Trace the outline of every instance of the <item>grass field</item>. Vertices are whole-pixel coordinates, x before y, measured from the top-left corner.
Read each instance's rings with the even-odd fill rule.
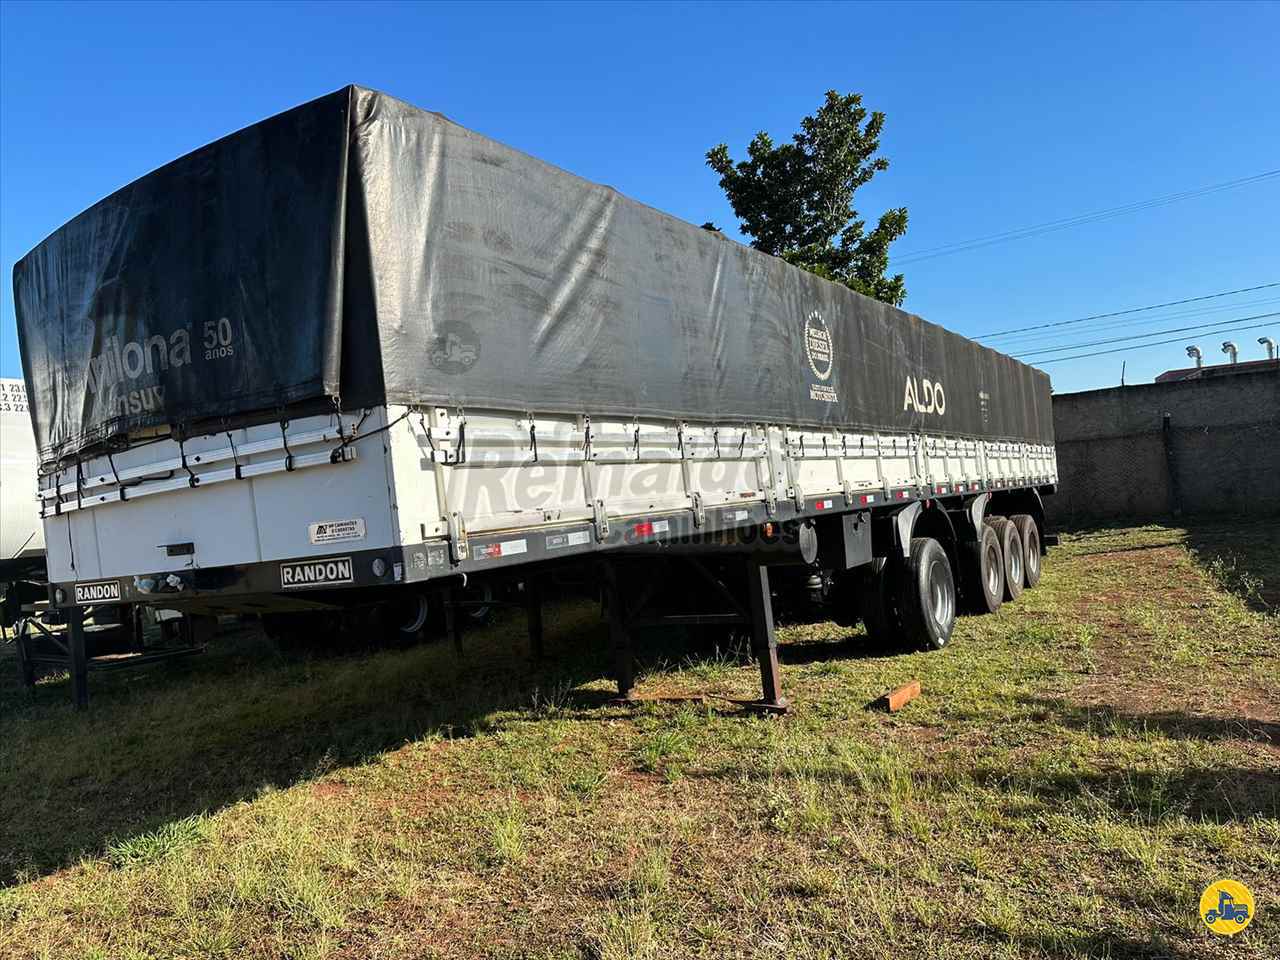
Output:
[[[1049,556],[1042,585],[993,617],[962,619],[946,653],[869,656],[850,632],[830,624],[783,625],[779,635],[791,715],[771,721],[713,702],[623,708],[609,704],[606,633],[591,605],[562,604],[547,611],[548,662],[530,667],[518,613],[469,638],[460,662],[446,643],[360,657],[299,661],[262,653],[266,642],[246,629],[185,666],[92,679],[92,712],[72,714],[64,678],[43,682],[32,697],[17,687],[10,646],[0,646],[0,949],[3,957],[198,957],[361,958],[1014,957],[1275,958],[1280,952],[1280,536],[1276,527],[1220,525],[1099,531],[1067,538]],[[647,653],[637,693],[758,694],[758,671],[734,653],[670,645]],[[1229,941],[1205,930],[1195,911],[1202,888],[1230,876],[1253,889],[1258,918]],[[873,697],[917,677],[925,694],[895,715],[866,710]]]

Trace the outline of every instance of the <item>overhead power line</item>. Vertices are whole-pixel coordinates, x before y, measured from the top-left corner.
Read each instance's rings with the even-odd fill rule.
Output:
[[[1014,355],[1019,359],[1047,353],[1058,353],[1071,350],[1123,342],[1171,333],[1202,332],[1218,332],[1215,328],[1225,325],[1280,316],[1280,311],[1218,321],[1210,325],[1199,324],[1183,327],[1152,331],[1121,337],[1078,343],[1056,347],[1039,349]]]
[[[1074,319],[1035,325],[990,333],[975,335],[972,339],[983,340],[1036,330],[1046,329],[1077,324],[1089,321],[1122,316],[1159,309],[1265,289],[1280,287],[1280,280],[1254,286],[1138,307],[1117,311],[1092,315]]]
[[[1041,366],[1053,363],[1087,358],[1131,351],[1144,348],[1182,342],[1186,339],[1184,336],[1170,339],[1141,344],[1136,344],[1099,351],[1037,361],[1035,365]],[[1216,331],[1220,334],[1228,334],[1244,332],[1269,327],[1271,323],[1259,323],[1248,326]]]
[[[1130,328],[1145,325],[1155,325],[1192,318],[1203,318],[1209,314],[1230,311],[1238,312],[1242,309],[1280,303],[1280,295],[1185,310],[1091,323],[1087,326],[1074,328],[1068,334],[1092,335],[1112,332],[1121,328]],[[1017,335],[1002,342],[997,348],[1009,353],[1039,349],[1041,345],[1060,342],[1065,333],[1057,331],[1041,331]],[[1216,322],[1206,318],[1198,321],[1205,324]]]
[[[1265,181],[1280,176],[1280,168],[1242,178],[1105,209],[990,235],[919,250],[891,257],[894,267],[1001,243],[1030,238],[1047,233],[1096,222],[1151,208],[1200,197]]]

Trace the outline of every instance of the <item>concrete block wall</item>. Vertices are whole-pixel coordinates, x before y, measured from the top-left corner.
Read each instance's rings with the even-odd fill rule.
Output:
[[[1189,516],[1213,514],[1280,515],[1280,371],[1267,371],[1054,395],[1053,408],[1060,484],[1058,494],[1045,499],[1048,519],[1056,528],[1071,529],[1110,523],[1163,519],[1180,513]]]

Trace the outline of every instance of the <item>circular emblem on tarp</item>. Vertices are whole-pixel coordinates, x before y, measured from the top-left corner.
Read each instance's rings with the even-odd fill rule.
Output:
[[[815,377],[822,381],[829,380],[833,366],[833,347],[831,333],[820,312],[815,310],[806,317],[804,332],[804,346],[809,365]]]
[[[481,350],[480,341],[474,329],[464,321],[452,320],[444,323],[438,327],[429,352],[429,361],[434,368],[446,374],[459,374],[467,372],[478,362]]]

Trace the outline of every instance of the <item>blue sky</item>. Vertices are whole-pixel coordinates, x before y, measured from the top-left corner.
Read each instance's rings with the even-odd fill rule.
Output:
[[[859,209],[871,221],[887,206],[908,206],[912,225],[894,251],[904,254],[1252,176],[1279,167],[1280,4],[1015,5],[1003,4],[422,6],[393,4],[5,4],[0,18],[0,255],[6,272],[0,309],[0,374],[20,376],[10,280],[11,265],[57,226],[121,185],[214,138],[350,82],[376,87],[693,222],[737,223],[702,155],[723,140],[738,157],[757,129],[788,137],[829,88],[862,93],[868,106],[888,113],[883,149],[893,166],[859,193]],[[1025,327],[1280,281],[1280,176],[1254,184],[1068,229],[905,265],[909,310],[968,335]],[[990,341],[1011,353],[1280,312],[1279,288],[1072,326],[1035,338]],[[1128,383],[1148,381],[1164,368],[1186,365],[1183,343],[1199,342],[1209,362],[1219,362],[1222,333],[1190,333],[1174,344],[1046,366],[1059,392],[1116,384],[1126,361]],[[1233,334],[1246,360],[1259,356],[1258,335],[1280,336],[1280,316],[1266,329]]]

